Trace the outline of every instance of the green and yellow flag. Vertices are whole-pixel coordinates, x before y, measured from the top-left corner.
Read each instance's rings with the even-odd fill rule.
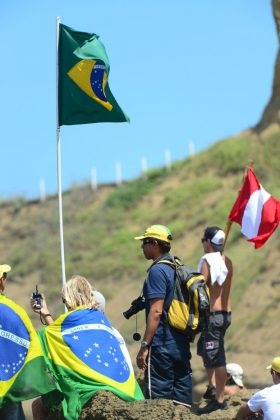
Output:
[[[82,407],[100,390],[109,390],[125,401],[143,400],[144,398],[140,388],[135,378],[134,374],[124,343],[120,343],[119,336],[109,322],[105,315],[98,310],[81,307],[75,310],[62,315],[52,324],[40,331],[39,334],[46,359],[51,373],[55,381],[57,388],[64,396],[62,403],[64,416],[69,420],[78,419]]]
[[[111,92],[108,83],[109,69],[110,71],[109,61],[104,46],[101,42],[97,34],[76,31],[64,25],[60,24],[59,29],[59,39],[58,64],[59,68],[58,83],[58,98],[59,126],[64,125],[71,125],[104,122],[122,122],[129,121],[129,119],[119,106]]]
[[[43,354],[39,338],[26,312],[18,305],[0,293],[0,408],[7,403],[18,402],[24,400],[30,399],[49,392],[55,389],[55,385],[49,376]]]

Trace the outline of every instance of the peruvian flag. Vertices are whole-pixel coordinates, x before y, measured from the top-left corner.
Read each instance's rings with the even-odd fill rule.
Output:
[[[231,221],[239,223],[241,226],[241,231],[248,239],[248,241],[255,243],[255,248],[261,248],[277,227],[280,219],[280,202],[273,197],[260,185],[256,176],[251,168],[248,168],[247,175],[244,181],[243,185],[235,202],[228,218]]]

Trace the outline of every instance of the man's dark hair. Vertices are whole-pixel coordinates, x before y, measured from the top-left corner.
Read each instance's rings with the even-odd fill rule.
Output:
[[[228,385],[232,386],[233,385],[237,385],[233,378],[232,379],[231,375],[227,382]]]
[[[210,239],[211,242],[212,239],[219,230],[223,230],[220,227],[216,226],[210,226],[212,227],[207,227],[204,232],[204,238],[206,239]]]
[[[274,372],[278,377],[280,380],[280,373],[276,371],[273,369]]]
[[[223,243],[219,245],[212,242],[213,237],[215,236],[217,232],[221,230],[222,232],[222,229],[217,226],[210,226],[212,227],[207,227],[204,232],[204,237],[207,241],[209,239],[213,248],[215,252],[218,252],[223,253],[224,247]]]
[[[169,252],[171,248],[171,244],[167,243],[168,242],[163,241],[156,239],[158,240],[156,240],[162,253],[169,253]]]

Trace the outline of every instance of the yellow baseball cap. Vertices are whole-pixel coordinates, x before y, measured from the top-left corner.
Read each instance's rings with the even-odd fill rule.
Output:
[[[148,227],[143,235],[135,237],[134,239],[138,240],[142,240],[145,238],[153,238],[158,239],[165,242],[170,243],[173,238],[170,229],[163,225],[153,225],[149,227]]]
[[[4,273],[6,273],[10,271],[11,269],[11,267],[9,265],[5,264],[1,265],[0,266],[0,278],[2,278]]]
[[[280,373],[280,356],[276,356],[278,357],[273,358],[271,365],[267,366],[266,370],[267,369],[272,369],[277,372]]]

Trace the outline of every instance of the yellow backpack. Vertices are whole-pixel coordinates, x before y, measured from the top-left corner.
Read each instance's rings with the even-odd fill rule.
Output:
[[[210,310],[210,305],[209,290],[204,277],[201,273],[194,272],[190,267],[181,262],[180,258],[171,256],[170,259],[164,259],[159,261],[158,264],[166,264],[171,266],[175,271],[175,276],[173,297],[170,305],[167,311],[168,322],[170,326],[187,335],[192,337],[203,330],[207,327]]]

